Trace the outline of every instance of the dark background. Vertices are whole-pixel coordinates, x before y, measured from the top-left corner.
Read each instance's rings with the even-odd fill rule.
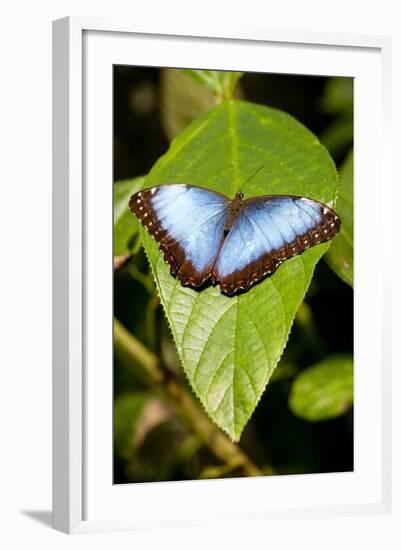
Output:
[[[325,261],[320,260],[306,298],[313,320],[312,325],[294,324],[282,361],[282,375],[270,383],[244,432],[240,444],[257,464],[268,472],[271,466],[276,474],[286,474],[349,471],[353,469],[353,424],[352,409],[336,419],[318,422],[308,422],[295,416],[288,406],[288,397],[294,375],[326,356],[338,352],[353,353],[353,290],[334,274]],[[165,74],[159,69],[115,66],[114,91],[114,181],[146,175],[157,159],[167,150],[171,137],[166,123]],[[339,168],[352,144],[352,83],[347,79],[286,75],[245,74],[241,81],[241,98],[278,108],[291,114],[317,135],[328,148]],[[202,445],[177,459],[177,452],[188,435],[187,427],[173,416],[148,431],[139,448],[135,449],[131,458],[115,444],[115,483],[161,480],[195,479],[204,475],[204,469],[219,463]],[[161,356],[166,348],[178,365],[160,306],[154,305],[138,279],[132,276],[132,269],[128,265],[116,272],[114,285],[115,315],[129,331]],[[114,360],[114,398],[147,391],[126,363]],[[155,332],[150,342],[144,327],[150,307],[154,308]],[[135,259],[137,269],[149,276],[145,255],[141,251]]]

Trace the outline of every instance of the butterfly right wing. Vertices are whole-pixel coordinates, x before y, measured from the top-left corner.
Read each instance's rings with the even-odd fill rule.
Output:
[[[224,228],[227,212],[228,199],[221,194],[203,188],[181,184],[165,184],[138,192],[131,197],[129,205],[131,209],[138,217],[145,227],[158,243],[165,259],[169,263],[171,273],[179,278],[182,284],[197,287],[201,286],[209,277],[224,239]]]
[[[215,282],[219,281],[222,292],[230,295],[246,290],[253,284],[272,274],[284,261],[304,251],[308,248],[330,239],[339,231],[341,223],[335,212],[325,205],[317,201],[302,197],[273,195],[252,198],[244,202],[242,209],[231,228],[222,247],[211,277]]]

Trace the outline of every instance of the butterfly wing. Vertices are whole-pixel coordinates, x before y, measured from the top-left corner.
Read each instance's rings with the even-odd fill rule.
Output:
[[[133,195],[130,200],[130,208],[139,218],[149,232],[159,244],[165,259],[169,263],[171,273],[179,278],[182,284],[197,287],[201,286],[209,277],[224,239],[224,227],[229,200],[221,194],[203,188],[181,184],[165,184],[141,191]]]
[[[241,290],[246,290],[253,284],[272,274],[283,261],[302,252],[308,248],[332,238],[340,230],[340,220],[334,211],[320,202],[301,197],[285,196],[262,196],[245,201],[224,242],[212,273],[212,280],[219,281],[222,292],[231,295]]]

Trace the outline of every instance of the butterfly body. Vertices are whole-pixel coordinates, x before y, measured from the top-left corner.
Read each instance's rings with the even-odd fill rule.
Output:
[[[242,191],[235,194],[235,198],[228,203],[227,210],[227,214],[224,229],[227,233],[231,228],[236,218],[240,213],[241,209],[243,205],[243,195]]]
[[[158,243],[172,274],[178,278],[183,285],[199,288],[209,279],[214,284],[219,283],[221,291],[230,296],[248,288],[273,273],[283,261],[302,252],[308,248],[332,238],[340,230],[340,219],[330,207],[312,199],[286,195],[269,195],[244,199],[243,192],[238,192],[232,200],[222,194],[200,187],[182,184],[164,184],[135,193],[130,200],[130,207]]]

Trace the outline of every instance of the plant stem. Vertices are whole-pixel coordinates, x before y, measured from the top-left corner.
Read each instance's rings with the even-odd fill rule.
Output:
[[[133,360],[144,370],[144,378],[148,380],[149,385],[158,385],[158,388],[172,403],[181,417],[190,425],[193,431],[213,453],[217,457],[232,468],[242,468],[246,476],[260,476],[264,474],[242,450],[217,428],[194,399],[178,381],[171,374],[164,371],[158,357],[149,350],[126,329],[116,318],[114,324],[114,339],[115,345],[124,348],[125,353],[130,355]]]
[[[160,368],[158,358],[126,329],[117,319],[114,319],[114,345],[122,350],[133,359],[142,369],[142,377],[149,385],[161,383],[164,378],[164,373]]]
[[[247,476],[253,476],[264,475],[261,471],[238,446],[234,443],[217,428],[209,419],[188,392],[174,380],[169,380],[166,384],[168,392],[180,406],[184,416],[191,425],[194,431],[218,458],[234,469],[236,467],[242,467]]]

